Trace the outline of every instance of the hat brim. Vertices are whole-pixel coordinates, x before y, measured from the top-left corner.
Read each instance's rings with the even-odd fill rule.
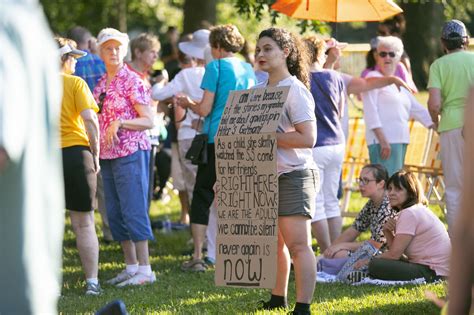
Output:
[[[87,53],[86,52],[81,50],[75,49],[69,45],[62,46],[59,50],[60,55],[63,56],[67,54],[68,54],[74,57],[75,58],[79,58],[87,55]]]
[[[201,47],[197,46],[191,42],[182,42],[178,44],[179,49],[185,54],[195,58],[204,60],[204,53],[205,47]]]
[[[104,38],[99,42],[97,43],[99,47],[100,46],[109,41],[113,40],[120,43],[121,45],[128,46],[129,42],[129,40],[124,37],[114,36],[103,36],[106,38]]]
[[[83,57],[87,55],[87,53],[83,51],[75,49],[74,49],[67,54],[69,54],[73,56],[73,57],[77,59],[78,58],[79,58]]]

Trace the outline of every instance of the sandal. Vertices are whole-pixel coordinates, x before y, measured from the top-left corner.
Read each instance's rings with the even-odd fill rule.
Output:
[[[192,259],[190,260],[185,262],[181,265],[181,269],[182,271],[197,272],[202,272],[206,271],[207,267],[206,263],[201,259]]]
[[[357,283],[368,276],[368,275],[366,272],[362,271],[353,271],[348,274],[347,279],[349,283]]]

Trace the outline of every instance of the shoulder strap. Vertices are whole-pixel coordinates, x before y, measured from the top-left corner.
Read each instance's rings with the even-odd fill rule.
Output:
[[[218,59],[218,74],[217,78],[216,87],[215,97],[217,96],[217,94],[219,87],[220,75],[221,61],[222,60]],[[212,106],[210,116],[210,122],[208,126],[207,131],[206,133],[209,134],[211,125],[214,112],[214,106]],[[214,98],[214,103],[216,99]]]

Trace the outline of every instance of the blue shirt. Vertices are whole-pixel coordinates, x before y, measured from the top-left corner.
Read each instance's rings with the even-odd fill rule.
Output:
[[[316,105],[315,108],[315,112],[317,124],[317,141],[315,147],[340,144],[344,143],[344,136],[340,120],[340,114],[343,110],[344,98],[344,83],[342,77],[338,72],[331,70],[323,70],[316,72],[311,72],[311,95],[312,93]]]
[[[215,94],[214,102],[210,113],[206,118],[202,129],[203,133],[207,133],[209,138],[208,143],[214,143],[214,138],[217,132],[221,117],[223,113],[227,100],[230,91],[235,90],[241,90],[248,89],[256,84],[256,79],[251,65],[234,57],[217,59],[210,62],[206,67],[205,73],[201,83],[201,88]]]
[[[78,76],[85,80],[91,91],[93,91],[97,83],[102,76],[105,72],[105,66],[103,62],[100,57],[94,54],[89,51],[85,50],[87,53],[87,55],[78,59],[77,60],[76,67],[74,75]]]

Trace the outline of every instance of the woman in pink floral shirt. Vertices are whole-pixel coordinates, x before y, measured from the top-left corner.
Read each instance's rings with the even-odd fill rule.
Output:
[[[99,107],[100,143],[100,162],[103,176],[106,207],[113,239],[120,242],[125,256],[126,269],[110,280],[108,284],[115,284],[120,287],[128,285],[138,285],[155,282],[155,276],[151,269],[149,260],[148,241],[154,239],[148,215],[148,174],[149,152],[152,147],[144,131],[153,127],[152,111],[150,105],[150,96],[140,78],[128,68],[124,64],[123,60],[126,54],[129,40],[128,35],[111,28],[105,28],[98,34],[98,43],[100,50],[100,56],[106,65],[106,72],[93,91]]]

